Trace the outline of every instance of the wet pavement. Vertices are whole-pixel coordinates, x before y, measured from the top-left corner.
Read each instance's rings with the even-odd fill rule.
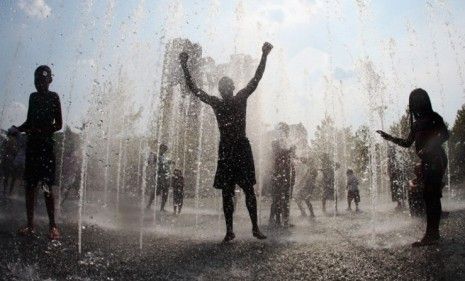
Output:
[[[465,204],[460,202],[445,202],[443,207],[451,213],[442,223],[442,240],[439,245],[421,248],[411,248],[410,243],[421,236],[424,225],[420,220],[413,219],[405,213],[395,212],[392,203],[378,204],[376,212],[371,212],[368,204],[362,213],[342,211],[337,216],[317,214],[316,219],[312,220],[297,217],[299,212],[294,208],[294,227],[287,229],[272,229],[264,225],[262,230],[270,236],[266,241],[255,240],[250,233],[250,225],[245,209],[240,201],[235,219],[236,240],[228,244],[220,244],[224,232],[222,217],[218,216],[217,202],[210,200],[199,215],[187,205],[182,216],[174,216],[169,212],[157,215],[157,224],[154,228],[153,210],[144,212],[141,250],[140,205],[130,200],[120,207],[120,212],[90,204],[85,207],[82,253],[78,254],[77,241],[77,227],[73,205],[62,214],[68,219],[60,224],[64,238],[58,242],[50,242],[46,236],[47,227],[42,204],[38,205],[37,236],[32,238],[17,237],[16,231],[24,222],[23,202],[17,198],[11,200],[2,198],[0,208],[0,280],[7,280],[441,280],[465,280]],[[261,222],[265,223],[266,206],[264,202]],[[317,203],[315,209],[319,212]]]

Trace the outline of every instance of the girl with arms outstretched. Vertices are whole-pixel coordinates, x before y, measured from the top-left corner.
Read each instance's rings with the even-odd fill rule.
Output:
[[[411,92],[409,99],[410,125],[411,124],[410,132],[406,139],[398,138],[392,136],[382,131],[377,131],[383,138],[396,144],[403,147],[409,147],[414,143],[416,152],[421,161],[422,184],[424,185],[423,197],[425,202],[427,222],[426,232],[423,238],[419,241],[412,244],[415,247],[435,244],[440,240],[439,228],[441,213],[441,203],[443,180],[447,165],[447,157],[442,145],[450,137],[446,126],[441,116],[437,113],[433,111],[429,96],[425,90],[421,89],[416,89]]]

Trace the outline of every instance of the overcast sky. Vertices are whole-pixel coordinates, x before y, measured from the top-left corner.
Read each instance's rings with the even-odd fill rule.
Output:
[[[161,44],[175,37],[184,37],[202,45],[204,56],[210,56],[218,62],[226,62],[233,53],[245,53],[259,59],[261,44],[266,40],[274,44],[265,75],[261,83],[264,122],[270,124],[280,121],[295,123],[302,122],[311,133],[325,114],[336,115],[337,123],[355,127],[368,122],[370,104],[381,105],[381,99],[387,107],[385,114],[386,125],[398,118],[407,105],[409,92],[415,87],[425,88],[431,96],[435,110],[442,114],[448,123],[452,124],[457,110],[465,101],[465,54],[464,50],[465,4],[460,0],[403,1],[331,0],[241,1],[163,1],[147,0],[123,1],[8,0],[0,2],[0,86],[0,102],[3,112],[2,128],[19,123],[25,119],[28,95],[33,91],[33,71],[40,64],[51,64],[55,77],[51,89],[61,94],[66,115],[66,101],[71,100],[69,123],[78,125],[85,115],[92,86],[108,80],[116,81],[119,69],[125,74],[125,84],[133,95],[135,104],[142,106],[148,115],[148,96],[158,91],[159,64],[162,53]],[[370,93],[377,95],[370,99]]]

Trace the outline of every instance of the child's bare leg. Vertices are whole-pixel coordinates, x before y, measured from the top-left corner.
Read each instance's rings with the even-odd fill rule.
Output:
[[[49,224],[50,228],[55,227],[56,227],[56,225],[54,213],[55,209],[54,202],[54,198],[53,193],[51,187],[49,187],[49,191],[48,192],[44,192],[44,197],[46,205],[47,212],[49,219]]]
[[[306,201],[305,201],[308,207],[310,214],[311,217],[315,217],[312,204],[311,203],[310,199],[306,199]]]
[[[301,199],[297,199],[296,202],[299,209],[301,213],[301,216],[306,217],[307,215],[302,203],[302,200]]]
[[[26,184],[25,195],[26,210],[27,218],[27,227],[31,229],[33,229],[34,225],[34,210],[35,192],[35,188],[37,183],[32,183],[28,181]]]

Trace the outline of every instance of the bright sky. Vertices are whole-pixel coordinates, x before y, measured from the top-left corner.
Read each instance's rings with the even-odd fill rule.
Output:
[[[227,61],[232,53],[245,53],[259,59],[261,45],[266,39],[275,45],[262,82],[264,122],[271,124],[281,121],[294,123],[302,122],[311,133],[326,113],[336,116],[338,124],[357,126],[368,123],[368,104],[380,105],[381,96],[386,107],[386,125],[397,119],[407,105],[409,92],[415,87],[425,88],[431,95],[434,107],[451,125],[458,108],[465,102],[465,33],[465,5],[462,0],[394,1],[345,0],[227,1],[214,0],[178,1],[135,0],[131,1],[101,0],[74,1],[56,0],[8,0],[0,2],[0,86],[0,104],[4,110],[1,127],[19,124],[25,119],[28,95],[33,91],[33,71],[39,64],[50,64],[55,75],[51,89],[59,93],[66,113],[66,102],[71,98],[69,122],[77,126],[85,115],[92,87],[109,79],[116,83],[119,69],[125,74],[125,88],[133,93],[135,105],[143,106],[148,115],[148,97],[160,89],[157,85],[161,55],[160,43],[181,36],[201,44],[205,56],[211,56],[217,63]]]

